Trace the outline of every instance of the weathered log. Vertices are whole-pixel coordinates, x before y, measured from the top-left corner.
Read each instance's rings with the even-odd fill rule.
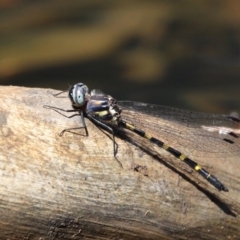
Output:
[[[113,145],[110,138],[90,121],[86,119],[89,136],[85,135],[84,129],[76,130],[77,134],[67,132],[60,138],[59,133],[66,128],[77,127],[81,124],[80,117],[66,118],[51,110],[43,108],[43,105],[50,105],[68,109],[72,109],[68,98],[55,98],[49,93],[55,90],[34,89],[19,87],[0,87],[0,181],[0,239],[17,239],[21,238],[38,239],[177,239],[240,239],[240,206],[240,182],[239,178],[240,156],[217,161],[213,164],[202,158],[203,163],[228,186],[229,192],[225,193],[217,191],[194,172],[179,161],[173,158],[165,150],[151,151],[150,146],[144,147],[145,142],[139,139],[139,143],[134,144],[131,139],[123,134],[116,138],[118,149],[117,159],[122,164],[122,168],[113,156]],[[152,116],[147,116],[150,121]]]

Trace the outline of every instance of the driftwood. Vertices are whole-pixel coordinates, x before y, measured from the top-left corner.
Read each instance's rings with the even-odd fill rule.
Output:
[[[229,192],[218,192],[204,180],[179,161],[173,158],[165,151],[160,149],[157,154],[152,152],[140,141],[138,146],[122,135],[116,138],[118,146],[117,162],[113,155],[112,139],[86,118],[89,136],[85,136],[85,130],[76,130],[77,134],[66,132],[61,138],[59,134],[64,128],[78,127],[80,123],[80,117],[66,118],[51,110],[43,108],[43,104],[61,107],[65,109],[72,109],[68,98],[55,98],[49,93],[56,91],[44,89],[33,89],[18,87],[0,87],[0,182],[0,239],[136,239],[240,239],[240,182],[239,177],[240,157],[226,159],[222,164],[212,164],[203,159],[203,163],[228,186]]]

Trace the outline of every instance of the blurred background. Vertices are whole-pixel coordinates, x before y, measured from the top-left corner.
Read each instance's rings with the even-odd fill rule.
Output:
[[[240,110],[240,1],[236,0],[200,0],[196,1],[190,0],[169,1],[159,0],[123,0],[119,1],[113,0],[40,0],[0,0],[0,85],[7,85],[52,88],[64,90],[70,85],[80,82],[86,83],[90,89],[98,88],[120,100],[129,100],[154,103],[199,111],[222,113],[227,113]]]

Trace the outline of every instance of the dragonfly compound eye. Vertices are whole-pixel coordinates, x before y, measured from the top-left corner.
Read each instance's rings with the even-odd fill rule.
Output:
[[[69,97],[71,101],[73,106],[77,107],[81,107],[85,105],[86,103],[86,95],[88,92],[88,87],[82,83],[77,83],[79,84],[75,84],[70,90],[69,93]]]

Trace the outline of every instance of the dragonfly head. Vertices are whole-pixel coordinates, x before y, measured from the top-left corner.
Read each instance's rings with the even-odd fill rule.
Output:
[[[82,107],[87,103],[88,87],[84,84],[82,83],[78,83],[76,84],[70,88],[69,93],[69,97],[71,101],[73,106],[76,107]]]

